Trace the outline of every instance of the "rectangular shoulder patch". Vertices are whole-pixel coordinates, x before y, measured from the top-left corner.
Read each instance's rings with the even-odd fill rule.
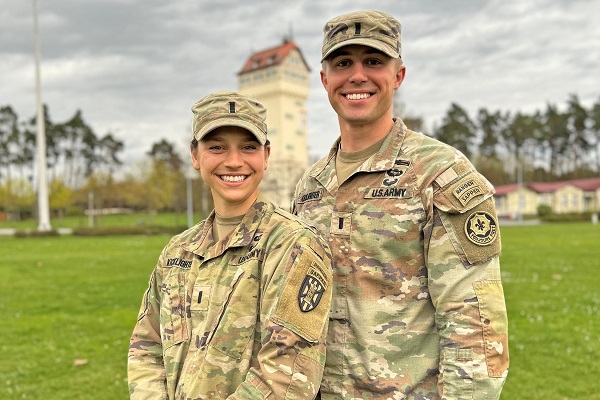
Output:
[[[460,203],[465,208],[473,199],[490,194],[490,190],[484,181],[478,174],[472,173],[455,182],[446,190],[453,195]]]
[[[328,318],[332,291],[331,285],[332,273],[318,256],[306,247],[302,245],[301,252],[297,257],[286,280],[280,299],[274,314],[271,318],[274,322],[287,328],[310,342],[318,342],[321,338]]]
[[[489,198],[473,209],[463,214],[459,214],[441,213],[440,216],[446,229],[457,242],[456,247],[462,250],[469,264],[473,265],[487,260],[500,254],[501,246],[500,232],[497,218],[492,198]]]
[[[472,199],[478,196],[486,194],[488,191],[486,186],[484,182],[476,176],[472,176],[465,180],[466,179],[461,180],[453,185],[450,190],[455,197],[462,205],[462,206],[466,206]]]

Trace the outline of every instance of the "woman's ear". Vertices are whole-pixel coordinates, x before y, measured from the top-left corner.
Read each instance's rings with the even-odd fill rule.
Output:
[[[191,157],[192,165],[195,170],[200,171],[200,163],[198,155],[198,145],[194,146],[193,144],[190,144],[190,153]]]
[[[265,145],[265,168],[263,169],[267,170],[268,162],[268,160],[270,156],[271,146],[269,145]]]

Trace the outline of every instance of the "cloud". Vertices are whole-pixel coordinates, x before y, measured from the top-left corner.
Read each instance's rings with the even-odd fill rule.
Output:
[[[308,101],[308,139],[311,155],[325,155],[338,133],[337,120],[319,80],[322,27],[327,19],[343,12],[372,7],[371,0],[317,2],[305,0],[256,1],[206,0],[196,2],[185,0],[54,0],[38,3],[42,54],[42,95],[55,122],[62,122],[81,109],[86,120],[100,137],[110,131],[125,142],[127,160],[139,159],[155,143],[164,138],[175,143],[185,152],[190,133],[191,105],[201,97],[216,90],[237,88],[237,74],[252,52],[278,45],[285,36],[291,36],[301,49],[311,69],[311,90]],[[428,131],[441,119],[453,101],[465,107],[473,117],[478,109],[528,112],[545,108],[546,101],[563,106],[570,93],[577,93],[584,104],[590,104],[599,98],[595,67],[599,58],[598,27],[592,16],[600,14],[600,3],[581,0],[487,0],[474,2],[426,0],[383,2],[379,8],[398,17],[403,27],[403,55],[408,75],[399,91],[409,113],[425,118]],[[0,105],[13,105],[22,121],[35,114],[32,4],[26,1],[0,0],[0,76],[1,82]]]

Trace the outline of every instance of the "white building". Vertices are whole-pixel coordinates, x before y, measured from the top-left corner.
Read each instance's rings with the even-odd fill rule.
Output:
[[[306,119],[307,102],[309,91],[309,68],[300,50],[293,41],[285,40],[281,45],[254,53],[247,60],[238,75],[238,91],[256,98],[267,108],[268,139],[271,143],[271,154],[266,174],[261,185],[261,192],[272,201],[287,210],[290,206],[296,184],[308,166],[308,153]]]

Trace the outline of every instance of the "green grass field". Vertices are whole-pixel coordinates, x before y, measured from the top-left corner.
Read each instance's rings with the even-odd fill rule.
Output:
[[[127,399],[126,364],[128,341],[150,273],[162,248],[168,240],[168,236],[74,237],[70,236],[20,239],[0,236],[0,399]],[[549,400],[600,399],[600,300],[600,226],[574,223],[533,226],[507,226],[502,229],[503,250],[502,267],[509,318],[511,367],[501,400],[540,399]]]

